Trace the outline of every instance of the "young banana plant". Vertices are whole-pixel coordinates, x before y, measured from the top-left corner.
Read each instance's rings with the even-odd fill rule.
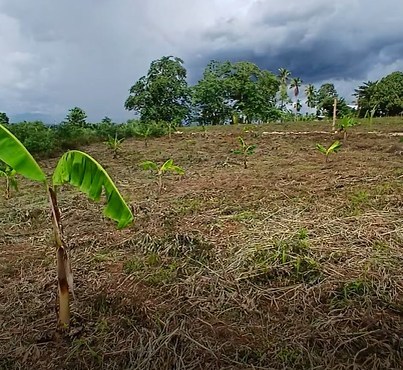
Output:
[[[108,140],[106,143],[113,153],[113,158],[116,159],[119,151],[120,151],[122,142],[124,141],[124,138],[118,139],[117,134],[116,132],[115,137],[111,137],[109,136]]]
[[[354,127],[352,126],[358,125],[358,121],[352,117],[343,117],[340,123],[339,124],[339,131],[343,132],[343,143],[346,143],[347,139],[348,132],[347,132],[349,128]]]
[[[162,191],[163,186],[163,182],[162,179],[164,174],[168,172],[172,172],[177,174],[182,175],[185,173],[184,169],[180,167],[173,164],[173,159],[168,159],[162,166],[158,167],[158,166],[155,162],[151,161],[146,161],[141,163],[140,166],[145,170],[149,170],[153,171],[157,174],[158,182],[158,195],[160,195]]]
[[[339,141],[335,141],[327,148],[320,144],[316,144],[316,149],[320,152],[325,155],[325,162],[327,163],[329,159],[329,155],[332,153],[336,153],[341,147],[341,143]]]
[[[144,138],[144,144],[147,149],[148,145],[148,140],[151,135],[151,127],[149,126],[142,125],[135,130],[135,134],[143,138]]]
[[[247,166],[247,157],[253,154],[254,154],[256,146],[256,145],[253,144],[251,145],[246,144],[246,143],[242,137],[238,137],[239,145],[239,149],[233,150],[234,155],[235,154],[239,154],[243,156],[243,161],[244,167],[246,170]]]
[[[6,182],[5,194],[5,198],[8,199],[11,197],[11,188],[13,188],[17,193],[18,191],[18,183],[16,177],[17,172],[15,170],[8,166],[4,167],[6,168],[0,168],[0,177],[4,177]]]
[[[74,150],[67,152],[60,158],[52,177],[52,184],[49,184],[44,172],[32,156],[19,140],[3,126],[0,124],[0,160],[15,170],[19,174],[33,181],[42,183],[47,194],[50,207],[56,253],[59,300],[58,322],[61,327],[68,328],[70,323],[69,292],[73,293],[72,274],[67,246],[62,233],[60,211],[57,204],[57,187],[67,183],[76,187],[92,199],[99,202],[102,192],[106,194],[106,206],[103,214],[118,223],[118,228],[123,228],[132,222],[133,218],[131,211],[108,174],[98,162],[86,153]]]

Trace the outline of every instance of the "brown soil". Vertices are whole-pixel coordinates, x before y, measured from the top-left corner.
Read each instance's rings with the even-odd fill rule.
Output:
[[[72,325],[68,334],[56,331],[56,271],[46,196],[38,185],[21,180],[21,193],[0,203],[0,369],[375,369],[401,369],[403,365],[403,157],[399,151],[399,138],[388,134],[400,129],[403,122],[392,126],[373,124],[370,129],[387,135],[368,134],[369,127],[361,126],[352,130],[345,145],[326,164],[322,154],[315,149],[316,143],[330,145],[335,138],[328,134],[329,124],[292,126],[216,127],[207,130],[207,135],[196,129],[150,141],[147,149],[140,140],[126,140],[116,160],[103,143],[83,148],[104,165],[135,212],[135,223],[125,230],[117,231],[114,224],[102,217],[102,205],[91,202],[71,187],[62,188],[59,195],[66,238],[70,247],[75,281],[75,298],[72,302]],[[166,175],[162,195],[158,198],[155,177],[138,166],[141,161],[152,160],[160,163],[169,158],[186,170],[185,176]],[[238,147],[238,135],[257,146],[255,154],[248,157],[248,169],[243,169],[242,158],[231,152]],[[262,132],[283,131],[316,131],[309,134],[271,135]],[[56,158],[41,162],[50,174]]]

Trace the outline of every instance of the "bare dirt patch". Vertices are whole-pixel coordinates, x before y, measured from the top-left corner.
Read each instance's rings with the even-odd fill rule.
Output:
[[[399,144],[399,138],[388,135],[365,135],[366,127],[354,128],[341,152],[332,156],[328,165],[315,148],[315,143],[330,144],[335,138],[327,133],[329,124],[296,127],[258,126],[246,130],[242,127],[214,127],[205,134],[196,130],[183,130],[182,134],[151,140],[147,149],[140,140],[125,140],[120,156],[114,160],[105,145],[99,144],[84,148],[108,169],[137,215],[134,224],[126,230],[116,231],[113,224],[102,217],[101,205],[90,202],[72,189],[63,188],[60,198],[64,226],[71,250],[76,289],[72,307],[73,322],[69,335],[60,335],[55,329],[56,276],[45,194],[37,187],[22,180],[20,194],[0,204],[0,369],[48,369],[53,368],[98,369],[308,369],[400,369],[403,365],[403,196],[403,157],[388,149]],[[171,157],[187,171],[183,178],[169,174],[164,180],[164,192],[157,198],[155,178],[138,166],[142,160],[163,161]],[[248,158],[248,168],[244,170],[241,158],[233,154],[239,135],[257,146],[256,153]],[[305,135],[262,135],[264,131],[292,130],[321,131]],[[384,124],[370,126],[380,132],[395,132],[399,127],[395,122],[392,127]],[[52,159],[43,162],[50,171],[56,161]]]

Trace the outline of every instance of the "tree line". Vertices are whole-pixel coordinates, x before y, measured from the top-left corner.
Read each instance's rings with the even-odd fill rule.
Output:
[[[354,90],[358,109],[354,112],[339,95],[333,83],[324,83],[318,89],[311,83],[303,85],[301,78],[293,76],[289,70],[281,67],[276,75],[248,61],[233,62],[212,60],[206,66],[201,79],[193,87],[187,84],[187,71],[181,58],[170,56],[165,56],[152,62],[146,75],[142,77],[130,88],[128,97],[124,103],[124,108],[138,115],[140,121],[130,120],[124,124],[117,125],[108,117],[95,124],[88,123],[85,111],[78,107],[70,109],[64,121],[52,128],[52,133],[44,136],[43,145],[49,147],[45,137],[50,136],[58,138],[60,146],[67,149],[75,141],[91,141],[91,136],[109,137],[119,131],[120,136],[143,136],[146,132],[152,136],[162,135],[163,131],[184,124],[212,125],[282,121],[307,120],[332,116],[334,100],[337,100],[337,116],[355,115],[359,117],[390,116],[403,114],[403,72],[394,72],[379,80],[365,82]],[[12,132],[21,131],[22,136],[33,137],[47,129],[42,123],[37,121],[32,123],[32,129],[26,129],[27,122],[20,123],[18,127],[11,128]],[[9,119],[5,113],[0,112],[0,124],[9,125]],[[300,114],[304,104],[308,109],[308,113]],[[306,101],[301,101],[301,89],[305,94]]]
[[[193,87],[187,84],[187,73],[182,59],[171,56],[165,56],[152,62],[146,76],[141,77],[130,89],[130,94],[125,103],[125,108],[139,114],[141,121],[168,121],[179,125],[185,122],[203,125],[210,124],[214,125],[230,123],[252,123],[295,120],[306,118],[311,119],[319,116],[330,117],[333,113],[334,100],[337,100],[337,116],[341,117],[355,113],[347,104],[344,98],[339,95],[333,83],[324,83],[317,89],[312,83],[304,86],[306,101],[301,101],[300,94],[303,84],[301,78],[292,76],[290,71],[284,68],[280,68],[277,75],[269,71],[259,68],[256,64],[246,61],[235,62],[214,60],[208,63],[200,80]],[[376,116],[397,115],[403,113],[403,72],[395,72],[378,81],[365,83],[355,90],[359,117],[369,115]],[[301,110],[304,104],[314,113],[302,115]]]

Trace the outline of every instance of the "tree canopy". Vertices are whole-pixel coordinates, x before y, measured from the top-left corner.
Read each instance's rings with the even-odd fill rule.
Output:
[[[0,124],[5,125],[9,124],[9,118],[6,113],[2,112],[0,112]]]
[[[379,116],[385,115],[389,116],[400,115],[403,111],[403,72],[394,72],[375,82],[369,81],[365,82],[356,89],[354,94],[357,98],[358,107],[360,116],[364,116],[373,111],[374,115]]]
[[[186,81],[187,73],[183,65],[182,59],[171,56],[165,56],[152,62],[147,75],[140,78],[130,89],[130,94],[124,105],[126,110],[131,110],[140,114],[141,121],[172,122],[178,124],[188,115],[190,102],[190,92]]]
[[[340,97],[339,96],[335,87],[333,83],[326,83],[321,85],[317,92],[316,97],[318,111],[330,118],[333,114],[334,99],[337,99],[337,117],[342,117],[349,113],[350,109],[345,102],[344,98]]]
[[[83,109],[78,107],[73,107],[75,108],[70,109],[66,117],[65,122],[65,123],[70,124],[75,126],[84,127],[87,125],[86,118],[87,120],[87,115]]]
[[[269,121],[275,106],[275,96],[278,90],[279,83],[274,75],[265,70],[261,70],[258,66],[250,62],[242,62],[232,63],[228,61],[224,62],[211,61],[206,68],[204,72],[203,77],[192,89],[193,95],[193,102],[196,107],[196,119],[203,123],[221,124],[231,120],[245,122],[260,121]]]

